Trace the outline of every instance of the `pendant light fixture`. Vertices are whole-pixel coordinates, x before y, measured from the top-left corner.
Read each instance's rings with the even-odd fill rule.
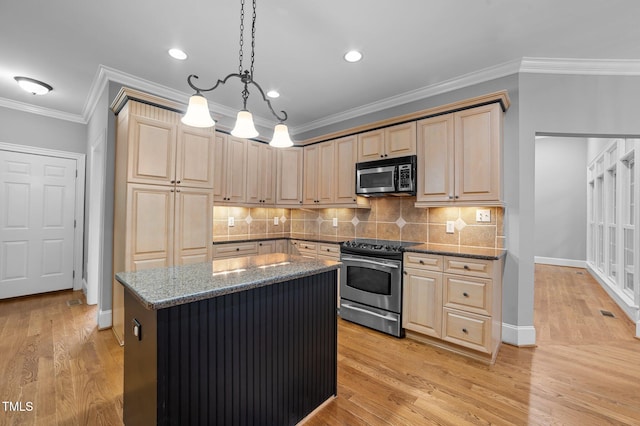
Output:
[[[245,0],[241,0],[240,21],[240,36],[239,63],[238,72],[229,74],[223,80],[219,79],[213,87],[207,88],[202,88],[195,85],[193,81],[198,79],[197,75],[192,74],[187,77],[187,84],[197,92],[190,99],[186,114],[182,119],[182,123],[196,127],[210,127],[215,124],[210,114],[207,101],[201,92],[209,92],[215,90],[220,84],[224,85],[230,78],[239,78],[244,87],[241,93],[244,108],[238,112],[236,122],[231,135],[242,138],[256,138],[259,134],[254,125],[252,115],[247,109],[247,100],[250,94],[249,85],[255,86],[278,123],[275,127],[273,138],[269,145],[277,147],[287,147],[293,145],[287,127],[284,123],[288,117],[286,111],[275,112],[260,85],[253,79],[254,71],[255,32],[256,12],[256,0],[252,1],[253,7],[251,34],[251,62],[249,71],[243,68],[244,44],[244,8]]]

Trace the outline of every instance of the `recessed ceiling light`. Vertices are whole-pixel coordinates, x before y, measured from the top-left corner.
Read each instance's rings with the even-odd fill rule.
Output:
[[[356,50],[352,50],[345,53],[344,58],[347,62],[357,62],[361,60],[362,58],[362,53]]]
[[[174,58],[180,60],[184,60],[187,58],[187,54],[183,51],[179,49],[175,48],[173,48],[168,51],[168,53]]]
[[[38,80],[33,79],[28,77],[16,76],[14,78],[22,89],[26,91],[35,95],[44,95],[53,90],[52,86]]]
[[[278,91],[274,90],[269,90],[266,95],[271,98],[278,98],[280,95]]]

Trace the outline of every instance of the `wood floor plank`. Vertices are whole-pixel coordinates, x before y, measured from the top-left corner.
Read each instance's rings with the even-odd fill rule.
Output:
[[[398,339],[339,319],[338,396],[307,421],[306,425],[481,425],[639,425],[640,418],[640,340],[633,338],[634,325],[584,269],[536,265],[535,306],[536,347],[520,348],[502,344],[495,365],[489,366],[449,352],[407,339]],[[34,409],[30,412],[0,412],[0,425],[94,425],[117,426],[122,424],[123,348],[118,345],[110,330],[98,331],[95,324],[97,307],[84,305],[66,306],[68,299],[84,299],[80,292],[69,291],[0,301],[0,394],[4,401],[33,401]],[[602,316],[600,309],[611,311],[616,318]]]

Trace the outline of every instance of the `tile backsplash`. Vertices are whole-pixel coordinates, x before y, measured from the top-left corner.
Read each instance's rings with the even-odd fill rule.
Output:
[[[365,238],[421,242],[493,248],[505,248],[504,225],[504,209],[500,207],[478,207],[490,211],[490,222],[476,222],[476,207],[449,207],[415,208],[415,197],[383,197],[371,199],[371,209],[338,208],[308,209],[258,208],[215,206],[214,211],[213,233],[215,241],[221,241],[248,238],[273,238],[286,237],[293,234],[311,238],[326,237],[342,239]],[[454,233],[446,233],[446,221],[453,221],[455,225]],[[228,217],[234,217],[234,226],[228,226]],[[278,217],[278,224],[274,225],[274,217]],[[334,217],[338,223],[334,227]]]

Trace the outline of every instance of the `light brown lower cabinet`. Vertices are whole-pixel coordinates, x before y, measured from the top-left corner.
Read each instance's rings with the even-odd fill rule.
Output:
[[[479,259],[406,252],[404,256],[403,301],[403,325],[407,337],[412,338],[490,363],[494,363],[501,343],[502,315],[501,311],[502,273],[502,260]]]

